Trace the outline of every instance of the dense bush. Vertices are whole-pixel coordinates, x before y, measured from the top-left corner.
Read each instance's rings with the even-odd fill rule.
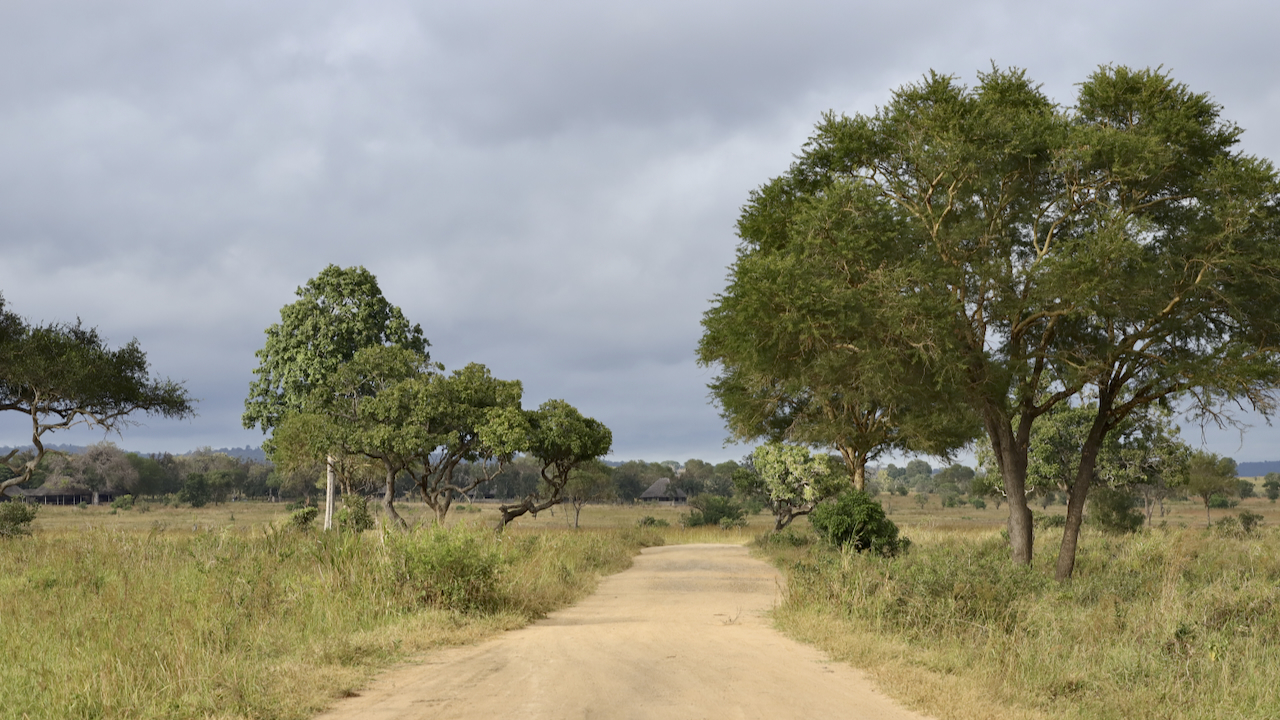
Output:
[[[343,494],[343,507],[337,511],[336,518],[337,526],[344,532],[360,533],[375,527],[376,523],[370,510],[367,497],[356,494]]]
[[[429,530],[387,536],[387,543],[391,553],[391,563],[397,579],[416,598],[425,605],[460,611],[479,611],[496,609],[502,599],[498,580],[505,561],[490,532],[433,526]]]
[[[127,510],[133,508],[134,504],[134,496],[127,494],[115,498],[111,503],[111,508],[118,510]]]
[[[306,530],[310,529],[319,512],[317,507],[311,506],[307,506],[291,513],[288,519],[289,526],[299,530]]]
[[[900,537],[898,527],[886,517],[883,508],[864,493],[850,490],[831,501],[820,504],[810,515],[810,521],[821,538],[838,547],[851,547],[858,552],[869,551],[884,556],[892,556],[907,549],[910,542],[904,537]]]
[[[11,537],[30,534],[30,524],[36,516],[38,509],[37,505],[16,501],[0,502],[0,537]]]
[[[194,508],[204,507],[212,498],[212,490],[206,477],[203,473],[191,473],[184,481],[181,489],[177,495],[179,502],[188,503]]]
[[[646,515],[637,521],[637,527],[644,528],[669,527],[669,523],[665,519],[661,519]]]
[[[737,527],[745,524],[745,510],[739,503],[732,499],[708,494],[695,495],[688,503],[693,509],[681,518],[681,523],[687,527],[695,527],[709,525],[717,525],[723,527]]]
[[[1145,516],[1137,506],[1137,500],[1129,491],[1102,486],[1093,489],[1088,495],[1090,512],[1089,517],[1090,524],[1106,532],[1115,533],[1131,533],[1139,531],[1145,522]]]

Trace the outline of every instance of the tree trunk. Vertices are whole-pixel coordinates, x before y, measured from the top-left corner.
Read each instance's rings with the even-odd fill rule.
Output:
[[[100,504],[99,499],[99,492],[96,490],[92,490],[92,505],[97,506]]]
[[[1083,510],[1095,468],[1098,453],[1105,435],[1105,418],[1109,411],[1110,403],[1100,403],[1098,413],[1081,450],[1080,461],[1075,479],[1069,493],[1067,512],[1063,535],[1055,570],[1055,578],[1060,582],[1070,579],[1073,573],[1078,544],[1078,537],[1083,518]]]
[[[333,465],[333,457],[330,455],[326,457],[326,497],[323,529],[327,531],[332,530],[335,492],[335,471]]]
[[[407,522],[399,515],[394,506],[395,484],[395,473],[388,470],[382,502],[383,509],[389,523],[394,526],[402,529],[407,528]]]
[[[850,473],[854,490],[865,493],[865,476],[866,454],[844,445],[836,445]]]
[[[988,416],[986,423],[1004,485],[1009,509],[1008,530],[1012,562],[1021,565],[1031,565],[1034,548],[1034,530],[1031,511],[1026,496],[1027,442],[1019,442],[1018,438],[1027,438],[1030,433],[1030,419],[1023,420],[1016,438],[1007,422],[998,416]]]
[[[575,514],[574,512],[574,520],[573,527],[578,530],[579,526],[579,518],[582,506],[576,503],[574,505]]]

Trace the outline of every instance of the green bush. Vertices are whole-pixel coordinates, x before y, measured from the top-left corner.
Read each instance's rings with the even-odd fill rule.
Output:
[[[637,522],[637,526],[642,528],[653,527],[668,527],[669,523],[664,519],[659,519],[652,516],[644,516]]]
[[[133,508],[134,504],[134,496],[127,494],[115,498],[111,503],[111,508],[118,510],[127,510]]]
[[[289,516],[288,521],[289,525],[295,529],[304,530],[309,530],[319,513],[318,508],[311,506],[307,506],[295,511]]]
[[[30,525],[38,511],[38,505],[17,501],[0,502],[0,537],[11,537],[30,534]]]
[[[1214,494],[1209,498],[1208,506],[1213,509],[1225,509],[1234,507],[1234,503],[1227,497],[1221,494]]]
[[[212,498],[212,490],[205,475],[201,473],[190,473],[184,481],[181,489],[177,495],[177,501],[190,504],[194,508],[198,508],[207,504]]]
[[[1040,528],[1059,528],[1064,527],[1066,523],[1066,519],[1065,515],[1052,514],[1046,513],[1037,513],[1033,512],[1033,526]]]
[[[833,501],[820,504],[810,515],[810,521],[818,535],[831,544],[840,547],[851,547],[858,552],[869,551],[884,556],[893,556],[908,549],[910,540],[899,536],[899,528],[886,517],[883,508],[864,493],[852,491],[841,494]]]
[[[343,506],[337,513],[337,526],[344,532],[360,533],[375,527],[376,523],[369,507],[367,498],[357,494],[343,495]]]
[[[688,501],[693,510],[681,517],[681,523],[687,527],[695,527],[709,525],[718,525],[722,527],[733,527],[745,525],[745,510],[741,505],[732,499],[708,494],[700,494]]]
[[[986,508],[986,503],[982,498],[978,497],[974,497],[969,501],[972,507],[979,510]]]
[[[463,612],[495,610],[502,600],[499,584],[499,575],[505,563],[494,535],[483,531],[433,526],[426,530],[388,536],[387,542],[396,579],[418,601],[425,605]]]
[[[768,533],[757,537],[757,544],[769,547],[804,547],[810,545],[813,540],[812,536],[799,533],[790,527],[781,531]]]
[[[1090,524],[1106,532],[1123,534],[1137,532],[1145,522],[1145,516],[1137,507],[1137,499],[1128,491],[1103,486],[1095,488],[1088,494],[1090,510],[1089,518]]]
[[[1261,514],[1255,513],[1246,510],[1239,513],[1238,518],[1242,531],[1245,535],[1250,535],[1261,526],[1264,518]]]

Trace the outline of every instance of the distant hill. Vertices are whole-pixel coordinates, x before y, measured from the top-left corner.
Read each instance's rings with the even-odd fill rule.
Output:
[[[1280,460],[1274,461],[1248,462],[1239,463],[1237,469],[1238,475],[1242,477],[1260,477],[1272,472],[1280,473]]]

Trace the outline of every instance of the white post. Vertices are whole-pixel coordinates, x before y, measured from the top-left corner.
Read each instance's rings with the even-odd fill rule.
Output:
[[[332,525],[335,495],[335,472],[333,466],[333,459],[331,455],[326,458],[327,477],[326,492],[326,500],[324,522],[324,530],[328,531],[332,529]]]

